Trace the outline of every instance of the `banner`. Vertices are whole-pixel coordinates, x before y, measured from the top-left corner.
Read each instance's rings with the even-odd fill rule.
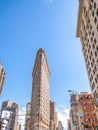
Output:
[[[29,119],[30,117],[30,115],[31,103],[28,103],[26,109],[26,119]]]
[[[4,110],[3,109],[1,116],[1,118],[10,119],[11,113],[10,111]]]
[[[82,104],[80,103],[78,103],[78,114],[80,118],[83,117],[83,111]]]

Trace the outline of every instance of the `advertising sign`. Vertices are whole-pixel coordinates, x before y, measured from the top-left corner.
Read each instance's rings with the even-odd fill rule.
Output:
[[[11,112],[6,110],[3,110],[1,116],[1,118],[9,119],[11,115]]]
[[[78,105],[78,114],[80,118],[83,117],[83,111],[82,104],[80,102]]]
[[[28,103],[26,109],[26,119],[29,119],[30,117],[30,113],[31,105],[32,104]]]

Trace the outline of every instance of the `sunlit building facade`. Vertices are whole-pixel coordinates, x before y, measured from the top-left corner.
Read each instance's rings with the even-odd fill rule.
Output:
[[[35,62],[33,71],[32,75],[33,79],[32,88],[33,86],[32,90],[31,105],[31,109],[30,126],[30,130],[47,130],[49,129],[50,121],[50,86],[49,81],[50,73],[46,57],[45,52],[44,53],[43,49],[39,49],[37,53],[37,54]]]
[[[86,129],[84,130],[93,129],[97,130],[98,128],[98,124],[97,117],[95,112],[96,110],[93,100],[93,95],[91,94],[86,93],[88,92],[81,92],[79,96],[78,103],[79,104],[81,104],[81,108],[82,110],[80,112],[82,111],[82,115],[79,120],[80,121],[79,125],[80,129]],[[81,128],[80,126],[81,124]]]
[[[71,130],[79,130],[83,129],[88,130],[94,129],[97,130],[98,126],[98,123],[96,113],[96,108],[93,101],[93,95],[86,92],[81,92],[81,93],[77,95],[78,94],[72,94],[71,96],[70,103],[71,107],[69,117],[71,118],[68,121],[68,130],[70,129]]]
[[[5,100],[2,104],[1,109],[1,120],[0,121],[2,122],[2,126],[4,124],[6,125],[4,125],[6,129],[7,126],[7,130],[19,130],[19,125],[18,121],[19,109],[18,104],[11,102],[13,101],[8,100],[6,102]]]
[[[98,65],[97,67],[98,63],[98,0],[79,0],[79,10],[78,15],[77,32],[77,37],[79,37],[81,41],[82,49],[84,57],[87,70],[88,74],[88,76],[91,88],[92,93],[94,94],[98,93]]]

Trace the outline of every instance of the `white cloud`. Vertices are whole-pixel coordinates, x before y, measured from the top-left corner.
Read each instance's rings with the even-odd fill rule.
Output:
[[[65,106],[64,108],[64,105],[59,105],[58,107],[57,105],[58,118],[59,121],[61,121],[64,128],[67,129],[67,121],[69,118],[69,108],[68,110]]]
[[[21,128],[22,126],[21,130],[24,130],[25,119],[26,109],[25,107],[21,107],[20,109],[19,107],[19,115],[18,120],[20,125],[21,123]]]

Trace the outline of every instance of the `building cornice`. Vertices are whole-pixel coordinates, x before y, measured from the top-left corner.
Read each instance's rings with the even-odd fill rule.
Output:
[[[79,0],[79,4],[78,15],[77,28],[76,36],[79,37],[80,37],[80,32],[82,20],[83,8],[84,4],[84,0]]]
[[[48,65],[48,64],[44,50],[41,48],[40,48],[37,53],[36,59],[35,62],[33,72],[32,74],[33,78],[36,70],[38,60],[39,54],[44,54],[45,59],[48,70],[50,76],[50,71]]]

